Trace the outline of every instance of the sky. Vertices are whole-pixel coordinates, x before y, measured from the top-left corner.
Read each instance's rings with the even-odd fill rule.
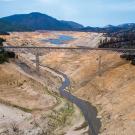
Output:
[[[8,16],[11,15],[16,14],[20,14],[34,12],[40,12],[54,17],[60,20],[65,20],[74,21],[84,25],[85,26],[101,26],[99,27],[105,26],[110,24],[115,25],[126,23],[135,23],[135,0],[0,0],[0,17]]]

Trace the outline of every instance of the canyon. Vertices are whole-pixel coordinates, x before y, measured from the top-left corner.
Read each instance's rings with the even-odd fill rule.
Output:
[[[135,94],[134,90],[135,72],[135,67],[125,60],[120,58],[121,53],[111,51],[95,50],[90,51],[88,50],[54,50],[50,51],[42,51],[42,55],[39,56],[40,66],[40,74],[36,73],[34,65],[35,56],[31,52],[19,53],[17,60],[10,60],[10,63],[7,63],[0,65],[0,72],[1,70],[0,79],[0,118],[2,119],[0,123],[0,131],[3,135],[15,133],[22,135],[34,135],[39,134],[58,135],[62,134],[73,135],[88,135],[88,123],[77,106],[73,104],[64,98],[62,98],[59,92],[59,89],[62,83],[61,76],[57,75],[56,71],[63,73],[70,79],[70,89],[65,90],[70,92],[70,93],[78,98],[87,102],[92,106],[96,108],[97,114],[96,118],[100,119],[101,125],[98,134],[103,135],[128,135],[126,134],[134,135],[135,129],[134,122],[135,124],[135,102],[134,98]],[[38,47],[73,47],[98,47],[100,39],[104,39],[104,35],[100,33],[63,31],[50,31],[40,32],[14,32],[7,36],[0,36],[6,39],[5,45],[27,47],[31,46]],[[62,35],[74,37],[73,39],[58,45],[43,41],[44,40],[58,39]],[[96,121],[92,121],[93,124]],[[15,132],[14,129],[18,129]],[[53,73],[51,69],[53,69]]]

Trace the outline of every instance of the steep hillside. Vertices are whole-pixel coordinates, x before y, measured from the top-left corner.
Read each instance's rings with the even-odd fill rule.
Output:
[[[14,24],[6,20],[0,19],[0,33],[4,33],[2,32],[6,33],[4,32],[18,31],[31,31],[32,29],[18,24]]]
[[[24,135],[28,134],[29,135],[49,134],[53,135],[57,134],[57,135],[74,133],[80,135],[85,132],[86,132],[84,135],[87,135],[87,131],[88,130],[87,125],[83,126],[84,124],[84,119],[82,115],[78,109],[70,103],[59,96],[58,92],[58,88],[57,88],[60,83],[60,81],[57,77],[45,70],[43,71],[42,75],[38,76],[33,69],[28,66],[28,62],[24,63],[17,61],[16,65],[14,62],[13,62],[0,65],[0,108],[0,134],[5,135],[11,134]],[[76,128],[81,129],[76,131]]]
[[[44,88],[40,83],[36,83],[36,81],[26,77],[14,69],[15,68],[17,68],[14,65],[10,64],[5,64],[6,65],[0,65],[0,73],[1,71],[0,78],[0,99],[1,103],[4,102],[12,106],[17,106],[25,110],[31,111],[43,109],[53,106],[56,102],[55,99],[52,98],[48,95],[44,95],[43,97],[44,92]],[[38,99],[37,97],[36,95],[38,95]],[[40,89],[39,90],[39,91],[36,90]],[[9,65],[10,65],[10,69],[9,66]],[[8,68],[9,70],[8,72]]]
[[[73,52],[51,53],[47,55],[43,58],[43,64],[50,66],[58,70],[65,72],[69,76],[72,81],[72,93],[81,98],[88,101],[98,108],[98,117],[101,118],[102,126],[101,131],[101,135],[107,135],[105,134],[114,135],[125,135],[127,134],[134,135],[135,129],[134,123],[135,117],[134,118],[135,112],[135,103],[134,98],[135,94],[134,90],[135,78],[135,67],[131,65],[126,61],[120,58],[120,54],[111,52],[102,51],[92,52],[84,52],[86,53],[79,52]],[[102,59],[100,68],[98,67],[99,61],[99,56],[102,56]]]
[[[71,82],[71,93],[89,102],[98,109],[98,115],[97,117],[101,119],[101,125],[100,134],[105,135],[109,134],[110,135],[134,135],[135,131],[135,123],[134,125],[135,117],[135,99],[134,101],[135,93],[134,89],[135,79],[135,66],[131,65],[128,61],[120,58],[121,53],[110,51],[74,51],[76,50],[67,51],[61,50],[63,51],[53,51],[44,53],[44,55],[40,56],[40,64],[43,66],[47,66],[53,68],[62,72],[66,74],[70,78]],[[34,42],[37,37],[44,37],[44,34],[35,34],[32,35]],[[14,43],[11,39],[15,36],[17,38],[16,42],[22,41],[22,37],[21,39],[14,35],[10,37],[8,41]],[[26,36],[31,39],[30,33],[20,34],[25,35],[23,41]],[[80,33],[71,33],[77,37],[82,36]],[[86,33],[82,33],[86,40],[88,36]],[[80,38],[80,42],[81,41],[85,43],[84,38]],[[33,45],[41,46],[43,45],[39,43]],[[28,54],[26,58],[30,58]],[[49,33],[50,35],[53,36]]]
[[[71,28],[75,29],[79,29],[84,27],[84,26],[75,22],[71,21],[64,21],[62,20],[61,22],[70,26],[71,26]]]

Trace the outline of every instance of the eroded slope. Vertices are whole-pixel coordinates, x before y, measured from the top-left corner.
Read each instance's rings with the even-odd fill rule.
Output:
[[[134,135],[135,129],[134,123],[135,121],[134,117],[135,113],[135,102],[134,98],[135,94],[134,88],[135,80],[135,67],[126,61],[121,59],[119,54],[114,52],[100,51],[93,52],[87,52],[83,53],[83,52],[79,53],[75,52],[75,53],[66,52],[58,53],[51,53],[43,58],[43,63],[63,71],[69,76],[72,81],[72,92],[79,97],[88,101],[98,108],[98,117],[101,118],[102,123],[101,134],[118,135],[128,135],[126,134]],[[99,69],[99,59],[101,55],[101,65]]]

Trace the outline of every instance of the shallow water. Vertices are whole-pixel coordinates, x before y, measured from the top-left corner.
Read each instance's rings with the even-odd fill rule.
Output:
[[[98,135],[101,127],[101,122],[99,118],[97,118],[97,111],[96,107],[93,106],[88,102],[78,98],[70,93],[64,90],[70,86],[70,81],[66,75],[66,74],[60,72],[55,70],[55,72],[56,72],[64,77],[65,80],[62,83],[61,87],[59,89],[61,96],[65,97],[67,99],[78,106],[82,112],[84,116],[86,121],[88,122],[89,130],[89,135]]]
[[[79,107],[82,112],[82,113],[84,116],[84,117],[88,124],[89,128],[89,135],[98,135],[101,127],[101,122],[99,118],[97,118],[97,109],[88,102],[78,98],[78,97],[75,96],[71,93],[65,90],[65,89],[70,87],[70,81],[68,77],[67,78],[66,74],[63,73],[55,70],[49,67],[46,68],[48,68],[63,76],[64,80],[62,83],[62,84],[59,89],[61,96],[62,96],[71,102],[75,104]],[[27,73],[29,73],[29,71],[27,65],[23,64],[23,67],[21,62],[21,64],[19,63],[18,63],[21,68]]]
[[[45,39],[41,40],[44,42],[48,42],[52,44],[61,45],[59,44],[64,44],[68,41],[71,41],[75,39],[71,36],[65,35],[61,35],[56,39]]]

